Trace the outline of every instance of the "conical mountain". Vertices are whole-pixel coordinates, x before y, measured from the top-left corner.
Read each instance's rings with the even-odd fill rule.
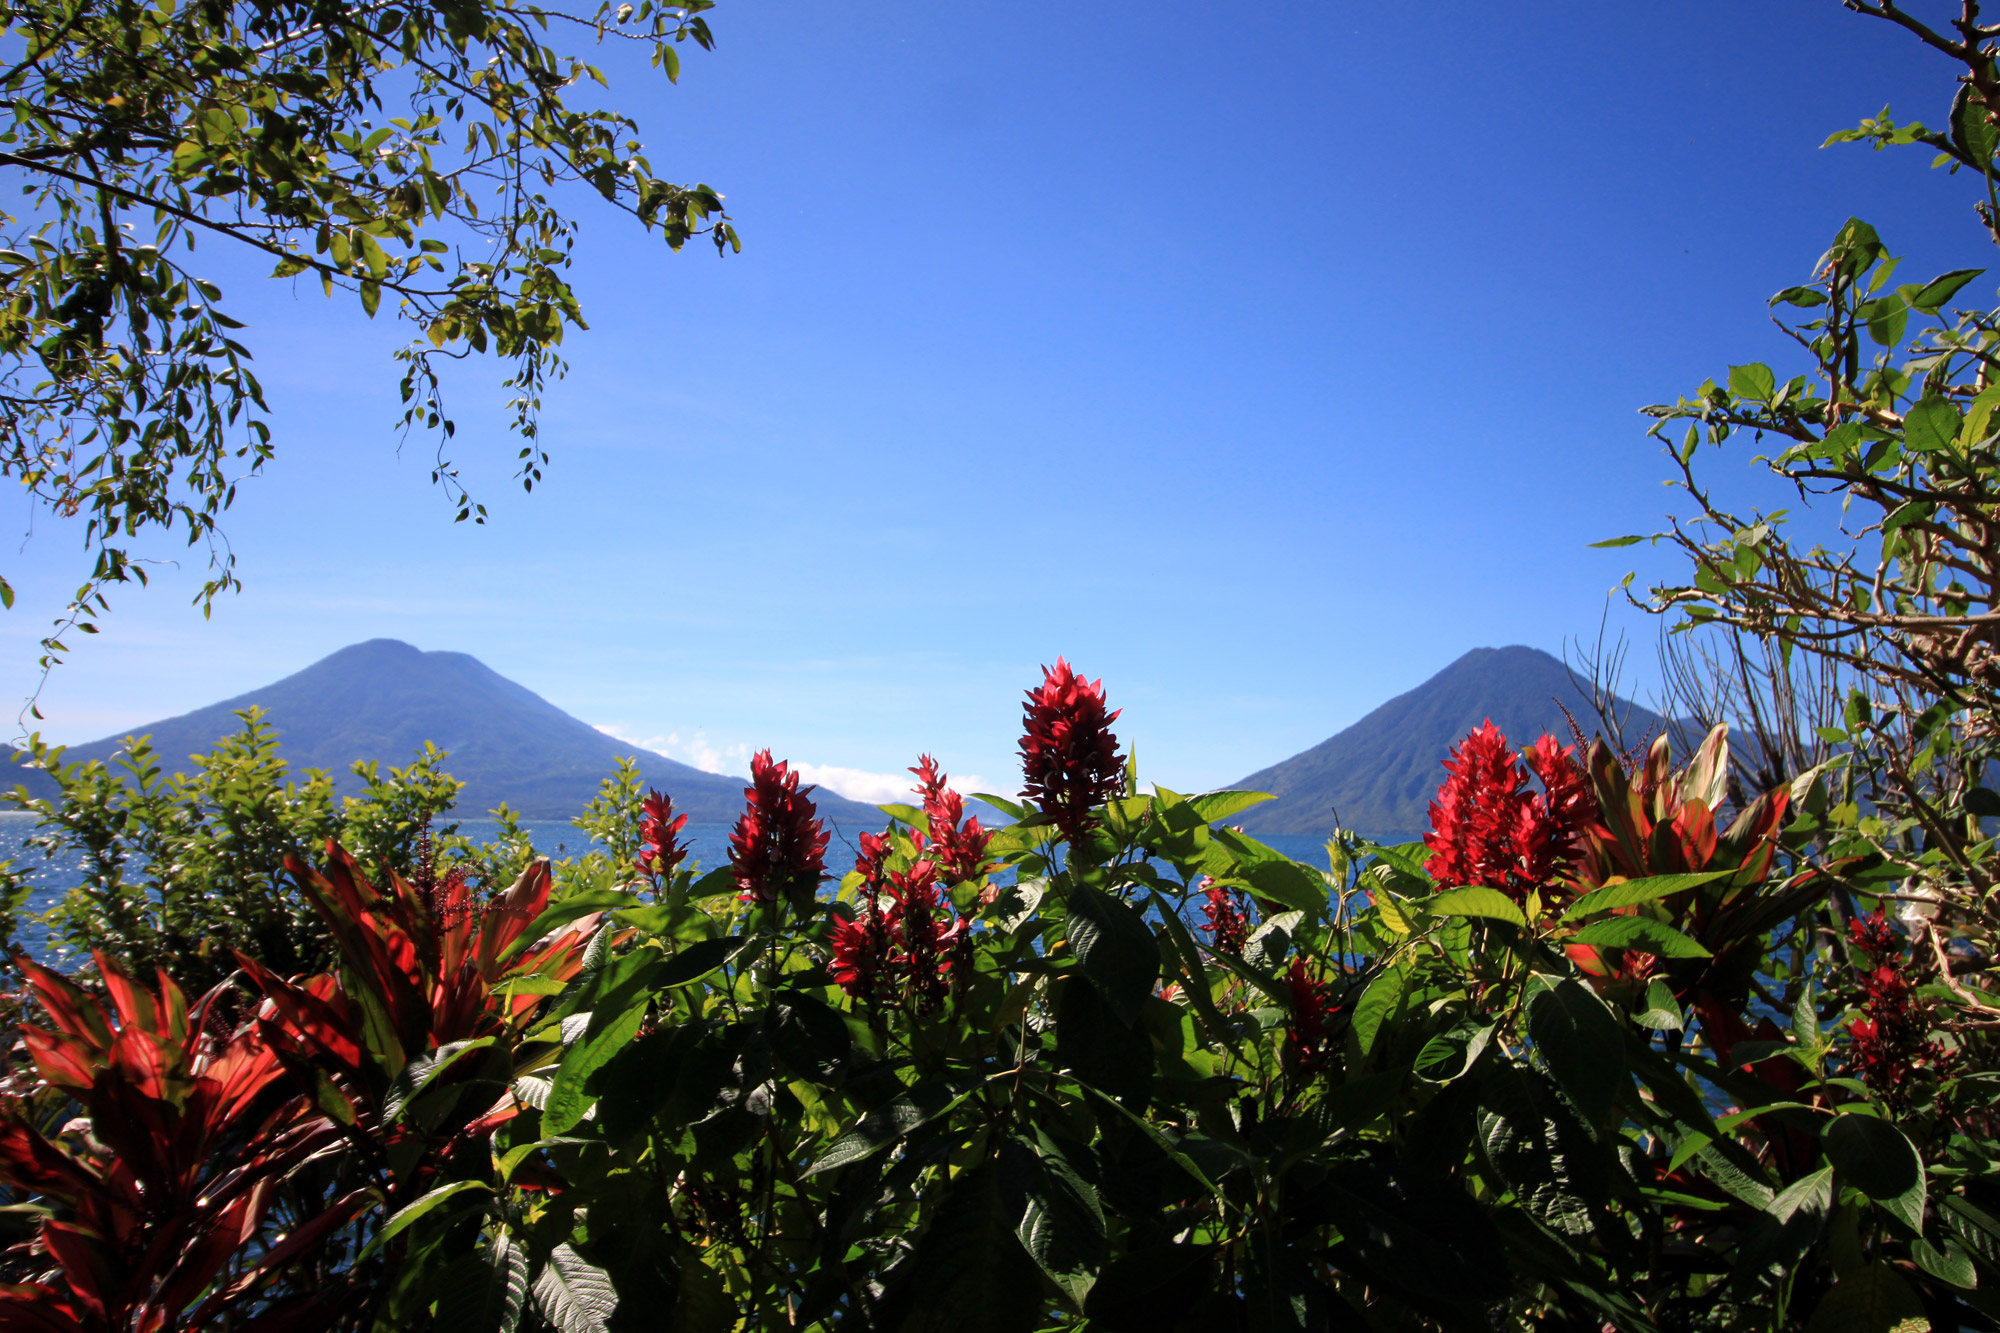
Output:
[[[664,791],[696,822],[732,821],[741,810],[746,779],[709,773],[609,737],[465,653],[420,650],[399,640],[376,639],[342,649],[291,676],[228,700],[67,750],[65,759],[108,759],[124,746],[125,736],[146,736],[169,769],[243,726],[234,713],[254,705],[265,710],[282,743],[281,754],[293,771],[309,767],[327,769],[344,792],[360,786],[347,770],[358,759],[403,767],[428,740],[450,754],[443,767],[465,785],[454,813],[459,818],[480,818],[503,801],[525,818],[569,818],[583,810],[620,756],[636,758],[647,783]],[[820,788],[812,796],[821,814],[850,829],[881,824],[881,812]]]
[[[1452,747],[1488,718],[1520,749],[1547,731],[1568,744],[1572,735],[1565,707],[1588,737],[1598,729],[1598,716],[1561,661],[1533,647],[1475,648],[1412,691],[1395,697],[1326,741],[1234,784],[1236,788],[1270,792],[1277,798],[1244,812],[1240,820],[1248,832],[1324,836],[1339,825],[1386,843],[1418,838],[1428,829],[1428,806],[1445,774],[1441,766]],[[1656,713],[1621,700],[1625,744],[1659,733],[1664,724]]]

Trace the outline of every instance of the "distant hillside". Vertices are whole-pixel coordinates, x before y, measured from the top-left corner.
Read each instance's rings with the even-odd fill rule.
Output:
[[[265,709],[282,742],[282,755],[294,771],[310,767],[329,769],[343,793],[359,787],[347,770],[357,759],[404,767],[427,740],[450,752],[445,769],[466,784],[455,812],[458,818],[480,818],[503,801],[526,818],[569,818],[582,811],[620,756],[636,758],[647,782],[670,794],[677,808],[698,822],[732,821],[742,809],[745,779],[708,773],[607,736],[462,652],[424,652],[398,640],[378,639],[347,647],[283,680],[231,699],[68,750],[65,759],[109,759],[129,736],[149,735],[155,749],[171,767],[242,727],[234,712],[255,705]],[[879,811],[821,789],[812,795],[821,813],[848,828],[873,827],[884,820]]]
[[[1428,829],[1428,805],[1444,775],[1441,765],[1453,745],[1489,717],[1518,749],[1546,732],[1569,744],[1570,731],[1561,706],[1567,706],[1587,735],[1595,733],[1598,720],[1561,661],[1537,649],[1515,646],[1471,651],[1421,685],[1389,701],[1328,740],[1231,786],[1273,793],[1276,799],[1246,811],[1241,820],[1248,832],[1325,836],[1338,824],[1384,842],[1417,839]],[[1659,732],[1659,716],[1634,704],[1626,728],[1626,744]]]

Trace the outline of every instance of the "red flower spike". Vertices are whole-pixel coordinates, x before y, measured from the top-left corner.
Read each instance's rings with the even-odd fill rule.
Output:
[[[658,881],[671,875],[686,859],[689,849],[680,843],[679,835],[689,820],[685,814],[675,816],[670,798],[654,789],[644,803],[640,833],[642,846],[636,861],[637,871]]]
[[[1205,899],[1203,904],[1204,924],[1210,935],[1212,947],[1219,952],[1240,956],[1247,938],[1249,923],[1243,895],[1239,890],[1217,885],[1206,875],[1200,883]]]
[[[1488,720],[1464,739],[1444,765],[1449,774],[1431,806],[1432,831],[1424,839],[1431,852],[1425,869],[1443,886],[1484,885],[1523,901],[1531,891],[1561,880],[1575,868],[1583,831],[1597,819],[1597,804],[1573,751],[1544,734],[1523,762],[1513,754],[1504,735]],[[1533,790],[1533,777],[1540,777],[1544,791]]]
[[[1900,1104],[1907,1084],[1921,1071],[1943,1072],[1954,1060],[1942,1044],[1926,1039],[1928,1025],[1923,1007],[1912,1003],[1912,983],[1904,974],[1903,942],[1881,911],[1851,922],[1849,936],[1852,947],[1866,954],[1872,964],[1861,976],[1864,1015],[1849,1024],[1853,1066],[1860,1079],[1885,1100]]]
[[[1108,728],[1121,712],[1106,710],[1102,681],[1090,682],[1077,675],[1061,657],[1054,668],[1045,668],[1042,687],[1028,692],[1024,712],[1024,732],[1020,745],[1025,795],[1039,805],[1074,848],[1093,826],[1092,810],[1121,788],[1124,764],[1117,751],[1117,738]]]
[[[988,863],[983,859],[992,834],[983,829],[977,817],[965,819],[962,797],[946,785],[946,777],[932,757],[925,755],[909,771],[918,777],[920,793],[927,818],[934,857],[946,882],[952,884],[971,882],[984,876],[996,863]]]
[[[811,910],[812,899],[824,874],[824,853],[829,839],[807,794],[815,788],[799,788],[799,775],[764,749],[752,759],[752,786],[744,789],[748,804],[732,832],[730,859],[744,900],[770,905],[783,897],[802,915]]]
[[[1287,1029],[1285,1046],[1294,1066],[1301,1075],[1310,1076],[1324,1069],[1333,1052],[1332,1029],[1339,1010],[1331,1002],[1330,986],[1311,977],[1304,956],[1295,956],[1285,976],[1285,982],[1291,1003],[1292,1017]]]

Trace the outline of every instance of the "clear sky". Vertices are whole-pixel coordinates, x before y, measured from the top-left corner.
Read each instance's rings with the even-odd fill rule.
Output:
[[[1588,550],[1593,539],[1654,529],[1676,505],[1635,408],[1686,392],[1731,362],[1785,357],[1763,301],[1798,281],[1850,213],[1874,222],[1914,276],[1987,262],[1965,180],[1927,171],[1928,154],[1817,145],[1883,105],[1940,125],[1952,90],[1943,60],[1829,0],[1491,5],[1265,0],[1217,9],[1106,1],[1056,8],[723,0],[713,55],[689,50],[680,86],[614,63],[611,101],[640,115],[655,170],[722,189],[745,241],[742,255],[669,251],[586,202],[579,285],[593,328],[567,344],[575,372],[547,397],[548,483],[526,498],[513,487],[496,367],[475,367],[452,386],[461,459],[493,518],[454,526],[421,440],[398,448],[394,325],[211,253],[277,412],[278,459],[243,491],[227,526],[248,587],[204,621],[188,605],[200,560],[129,592],[44,691],[45,736],[89,740],[241,692],[371,636],[470,653],[592,724],[701,765],[737,771],[763,745],[850,794],[880,800],[921,750],[992,788],[1012,789],[1019,695],[1059,653],[1105,683],[1148,777],[1185,790],[1218,786],[1316,743],[1472,648],[1593,636],[1610,587],[1629,569],[1672,571],[1664,552]],[[0,692],[19,699],[34,685],[33,644],[86,567],[78,537],[14,497],[0,515],[27,539],[0,567],[23,594],[0,620]],[[1748,447],[1709,456],[1712,472],[1749,484]]]

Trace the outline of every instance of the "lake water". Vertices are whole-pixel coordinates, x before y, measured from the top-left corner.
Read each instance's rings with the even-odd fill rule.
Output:
[[[15,941],[33,957],[44,958],[48,948],[47,929],[37,918],[83,878],[80,865],[52,863],[24,844],[36,827],[36,816],[17,812],[0,812],[0,860],[12,860],[17,869],[31,868],[30,879],[35,887]],[[559,859],[591,851],[589,836],[566,821],[523,821],[521,825],[540,853]],[[727,862],[731,825],[722,823],[690,823],[682,833],[692,860],[709,870]],[[1283,854],[1318,868],[1327,865],[1323,839],[1306,836],[1271,835],[1261,840]],[[858,833],[836,828],[832,833],[826,857],[829,869],[839,875],[850,868],[857,853]],[[478,843],[497,838],[500,827],[490,819],[461,821],[458,832]]]

